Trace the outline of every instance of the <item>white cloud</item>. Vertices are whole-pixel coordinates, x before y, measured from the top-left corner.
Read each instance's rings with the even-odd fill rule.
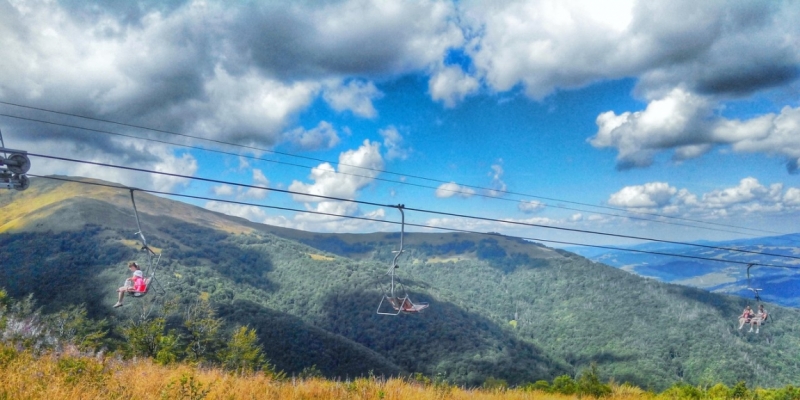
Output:
[[[259,223],[265,223],[269,218],[264,210],[264,208],[260,207],[236,204],[214,201],[208,201],[204,206],[204,208],[214,211],[242,218]]]
[[[608,203],[614,206],[662,214],[695,219],[724,218],[734,217],[743,218],[753,215],[763,215],[795,212],[800,210],[800,191],[796,188],[785,189],[782,183],[774,183],[764,187],[756,178],[748,177],[741,180],[737,186],[714,190],[698,195],[686,189],[678,189],[663,182],[653,182],[642,185],[628,186],[610,196]]]
[[[587,141],[596,148],[616,148],[618,152],[617,161],[618,169],[650,166],[657,153],[674,150],[673,159],[680,160],[699,157],[716,146],[729,145],[734,152],[762,153],[784,157],[789,172],[797,172],[797,161],[800,156],[800,108],[783,107],[780,114],[767,114],[743,121],[727,119],[713,115],[714,103],[710,99],[687,92],[681,89],[675,89],[664,98],[651,101],[643,111],[616,114],[612,110],[601,114],[597,117],[598,132]]]
[[[328,104],[335,110],[340,112],[345,110],[349,110],[358,116],[366,118],[373,118],[377,116],[377,112],[374,107],[372,101],[382,97],[383,95],[375,86],[372,82],[357,81],[353,80],[346,84],[339,83],[335,84],[327,85],[323,93],[323,97]]]
[[[759,2],[708,2],[642,1],[626,0],[601,2],[578,0],[518,0],[499,2],[468,2],[460,5],[462,22],[470,34],[467,50],[479,76],[494,90],[507,91],[520,84],[530,97],[542,98],[560,88],[574,88],[602,80],[641,76],[638,91],[652,97],[662,97],[665,92],[681,86],[706,94],[738,94],[749,93],[795,79],[799,57],[795,39],[800,31],[795,22],[798,8],[794,3],[773,3],[769,6]]]
[[[524,213],[536,213],[541,211],[547,206],[543,203],[538,201],[533,200],[529,201],[523,200],[518,203],[518,209]]]
[[[206,101],[190,101],[183,107],[184,116],[193,116],[192,131],[214,139],[222,139],[248,145],[273,145],[280,140],[280,133],[291,118],[310,104],[322,86],[314,81],[300,81],[288,83],[263,78],[256,70],[251,69],[239,75],[234,76],[221,67],[216,67],[212,76],[204,85],[203,92],[208,96]]]
[[[3,127],[4,138],[8,141],[7,131],[13,131],[15,139],[13,148],[26,149],[34,149],[40,154],[64,155],[78,160],[130,167],[192,177],[197,171],[198,167],[197,161],[191,154],[176,150],[169,146],[121,138],[97,138],[95,146],[83,146],[81,140],[77,141],[67,135],[59,136],[60,129],[53,129],[54,136],[20,135],[18,131],[29,132],[25,124],[21,126],[13,125],[10,130]],[[89,177],[138,188],[170,192],[188,185],[191,181],[185,178],[98,166],[85,163],[70,162],[31,156],[31,167],[30,174],[41,175],[61,175]]]
[[[588,140],[591,145],[598,148],[613,147],[618,150],[617,162],[620,169],[649,166],[653,161],[653,157],[657,152],[676,147],[696,146],[710,140],[708,119],[712,106],[708,100],[676,88],[667,97],[650,102],[645,110],[637,112],[625,112],[618,115],[611,111],[600,114],[597,118],[598,132]],[[691,154],[687,149],[682,153],[685,157]]]
[[[448,198],[454,196],[458,196],[464,198],[468,198],[473,196],[476,192],[471,188],[460,185],[454,182],[449,182],[441,185],[436,189],[435,196],[438,198]]]
[[[380,152],[380,144],[365,140],[360,148],[340,153],[338,171],[329,164],[324,163],[313,169],[309,177],[314,183],[309,184],[294,180],[289,187],[289,191],[328,197],[346,199],[355,199],[361,189],[372,183],[378,175],[384,164]],[[315,197],[293,194],[292,196],[295,201],[306,203],[306,207],[310,210],[345,215],[354,215],[358,213],[358,209],[353,203],[343,202]]]
[[[246,199],[255,199],[260,200],[266,198],[269,192],[268,190],[259,189],[252,187],[243,192],[240,197]],[[252,186],[256,186],[265,188],[269,188],[269,180],[263,173],[260,169],[253,169],[252,178]]]
[[[800,208],[800,189],[796,188],[788,188],[784,195],[783,201],[787,206]]]
[[[767,188],[760,184],[756,178],[745,178],[740,181],[738,186],[721,190],[717,190],[707,193],[702,196],[702,202],[705,207],[714,208],[730,208],[731,206],[760,201],[774,202],[776,193],[781,191],[782,185],[778,184],[771,188]]]
[[[677,189],[664,182],[652,182],[644,185],[628,186],[618,192],[611,195],[608,203],[614,206],[636,208],[648,208],[661,207],[668,204],[672,198],[678,191]]]
[[[310,130],[306,130],[302,128],[297,128],[283,134],[285,140],[291,143],[300,149],[310,151],[324,149],[330,149],[338,145],[340,139],[335,128],[329,123],[325,121],[321,121],[316,127]]]
[[[383,139],[383,144],[386,149],[386,156],[387,160],[392,160],[399,159],[403,160],[407,158],[411,150],[403,146],[403,137],[394,125],[386,128],[379,130],[379,133]]]
[[[478,91],[480,85],[479,81],[475,77],[468,75],[458,66],[447,66],[439,69],[431,76],[428,86],[431,98],[436,101],[442,101],[447,108],[453,108],[467,96]]]
[[[128,8],[107,2],[64,2],[40,1],[6,3],[0,17],[0,76],[15,77],[0,84],[0,99],[12,99],[36,106],[172,130],[245,145],[274,146],[281,138],[280,133],[320,95],[337,111],[349,110],[358,116],[370,118],[378,115],[372,102],[382,95],[370,79],[427,71],[440,63],[448,50],[464,43],[453,2],[437,1],[403,3],[350,0],[323,4],[233,3],[191,1],[163,6],[146,4]]]
[[[232,186],[225,184],[221,184],[223,185],[216,186],[212,188],[212,191],[215,195],[220,196],[232,196],[234,193],[234,189]]]
[[[792,108],[787,106],[783,108],[779,114],[769,114],[746,121],[737,121],[725,120],[718,123],[714,130],[714,136],[731,144],[734,151],[751,153],[758,152],[785,157],[788,171],[796,174],[798,170],[798,162],[800,155],[800,107]]]
[[[491,165],[491,170],[492,170],[489,174],[492,178],[490,185],[490,188],[487,192],[488,196],[497,197],[504,195],[507,190],[507,185],[502,179],[504,172],[502,165],[502,158],[495,164]]]

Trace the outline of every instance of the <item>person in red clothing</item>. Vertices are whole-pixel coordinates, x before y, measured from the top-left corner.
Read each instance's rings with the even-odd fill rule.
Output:
[[[754,314],[750,306],[748,304],[743,311],[742,315],[739,317],[740,325],[738,329],[740,329],[741,330],[744,325],[744,324],[749,323],[754,316]]]
[[[126,279],[125,285],[118,289],[118,302],[112,307],[117,308],[122,306],[125,293],[131,293],[139,291],[144,291],[144,278],[143,273],[139,267],[135,262],[131,262],[128,266],[129,270],[133,273],[131,277]]]

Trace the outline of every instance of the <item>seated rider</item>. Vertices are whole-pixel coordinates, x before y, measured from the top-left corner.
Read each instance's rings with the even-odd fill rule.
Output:
[[[741,322],[739,328],[737,329],[742,329],[742,328],[746,323],[750,323],[750,322],[754,315],[752,310],[750,306],[748,304],[743,311],[742,315],[739,318]]]
[[[754,326],[756,329],[756,333],[758,333],[760,326],[768,319],[768,315],[763,306],[764,305],[759,305],[759,309],[756,315],[752,318],[750,323],[751,327],[749,332],[752,332]]]
[[[124,286],[118,289],[118,302],[113,307],[115,308],[123,306],[123,300],[125,293],[139,292],[144,291],[144,278],[143,273],[135,262],[132,262],[127,266],[132,273],[132,277],[126,279]]]
[[[764,308],[763,305],[759,305],[759,308],[753,321],[763,322],[767,320],[768,316],[768,314]]]

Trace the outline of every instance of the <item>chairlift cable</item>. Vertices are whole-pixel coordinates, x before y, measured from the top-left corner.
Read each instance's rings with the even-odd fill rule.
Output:
[[[114,124],[127,127],[180,136],[220,144],[299,158],[320,162],[331,163],[331,161],[251,146],[239,144],[174,132],[97,118],[29,106],[8,102],[0,101],[2,104],[90,120]],[[687,221],[711,225],[721,226],[775,234],[786,234],[781,232],[730,225],[654,213],[635,211],[614,207],[590,204],[527,194],[503,190],[497,190],[473,185],[461,184],[463,187],[482,190],[493,190],[497,192],[508,194],[579,205],[587,207],[606,209],[632,214],[646,215],[655,217]],[[446,181],[428,177],[405,174],[380,169],[339,163],[343,165],[375,172],[380,172],[439,183],[450,183]],[[65,126],[70,126],[62,124],[10,115],[0,114],[8,117]],[[69,127],[112,134],[116,133],[74,126]],[[660,223],[669,223],[652,219],[627,216],[627,218],[640,219]],[[606,213],[577,209],[577,211],[593,212],[599,214],[606,215]],[[388,180],[397,183],[426,187],[409,183]],[[552,205],[548,207],[570,209],[566,207]],[[153,139],[136,137],[143,140],[158,140]],[[702,227],[695,227],[701,229],[711,229]],[[608,215],[623,217],[615,214]],[[210,151],[214,150],[204,149]]]
[[[725,247],[660,239],[587,230],[583,229],[560,227],[526,222],[512,221],[440,211],[411,208],[405,209],[430,214],[449,216],[523,226],[536,227],[570,232],[590,234],[604,236],[664,243],[735,252],[796,259],[800,259],[800,257],[796,256],[769,253]],[[379,203],[299,192],[220,180],[179,174],[133,167],[90,161],[47,155],[28,153],[29,155],[52,159],[114,168],[187,179],[220,184],[225,184],[247,188],[252,188],[276,192],[352,203],[382,207],[392,207],[394,206]]]
[[[108,131],[40,120],[16,116],[0,113],[1,116],[77,129],[146,141],[225,155],[245,158],[278,164],[310,169],[314,171],[320,168],[310,166],[248,155],[184,144]],[[706,230],[754,236],[758,235],[750,232],[744,232],[673,222],[662,221],[654,219],[589,210],[544,203],[547,207],[572,211],[589,212],[600,215],[644,221],[662,224],[687,227]],[[380,181],[435,190],[441,190],[456,194],[463,194],[465,191],[437,187],[389,179],[339,171],[337,174],[372,179]],[[474,196],[516,203],[522,200],[518,199],[503,198],[475,192]],[[505,193],[555,201],[562,200],[552,199],[510,192]],[[696,223],[725,226],[727,225],[704,221],[685,219]],[[762,230],[735,226],[728,227],[757,231]],[[631,213],[635,212],[608,207],[600,207]],[[780,232],[761,231],[771,233],[778,233]],[[463,187],[470,187],[468,184]],[[348,166],[347,164],[339,164]]]
[[[790,269],[800,269],[800,266],[794,266],[760,263],[754,263],[750,261],[740,261],[689,255],[617,247],[576,242],[554,240],[519,236],[503,235],[503,237],[525,240],[535,242],[540,242],[574,246],[578,246],[635,253],[666,256],[716,262],[720,262],[743,265],[756,265],[764,267]],[[398,222],[389,221],[365,217],[353,216],[301,209],[275,206],[207,197],[145,189],[135,189],[147,193],[198,200],[215,201],[225,203],[294,212],[358,220],[388,224],[398,224]],[[408,226],[452,232],[465,233],[493,236],[496,234],[455,228],[411,223],[404,223]],[[130,189],[129,187],[123,186],[76,180],[51,176],[31,175],[41,178],[120,189]],[[390,205],[386,207],[395,207]]]

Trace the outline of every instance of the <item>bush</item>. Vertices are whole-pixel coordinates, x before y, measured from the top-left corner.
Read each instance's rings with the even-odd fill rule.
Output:
[[[562,394],[569,395],[575,394],[577,390],[577,386],[573,378],[568,375],[562,375],[554,379],[552,387],[553,392]]]
[[[577,392],[579,396],[589,396],[597,398],[611,394],[611,387],[600,382],[596,364],[592,363],[589,369],[584,370],[577,383]]]

